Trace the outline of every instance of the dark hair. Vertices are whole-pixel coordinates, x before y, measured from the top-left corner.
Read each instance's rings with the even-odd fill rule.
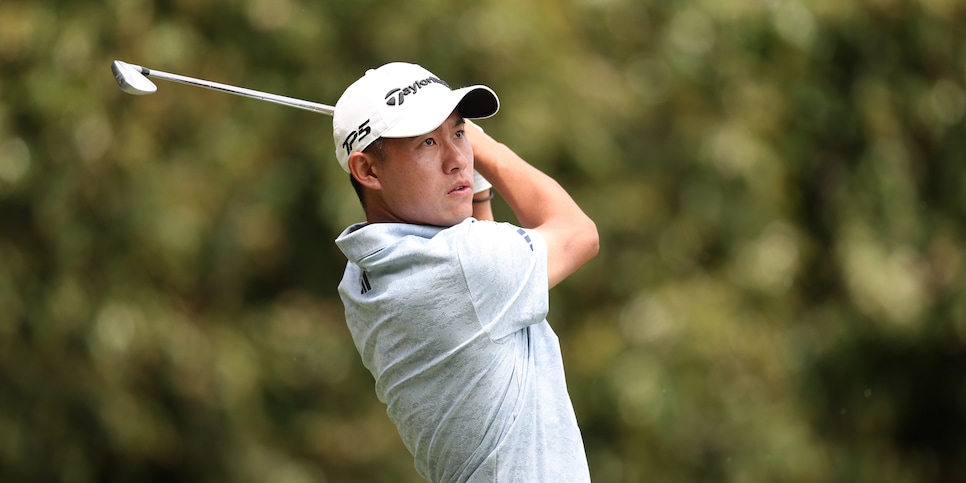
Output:
[[[378,138],[363,150],[363,152],[377,157],[381,160],[385,160],[383,151],[384,145],[383,138]],[[350,172],[350,181],[364,210],[366,206],[364,196],[364,188]]]

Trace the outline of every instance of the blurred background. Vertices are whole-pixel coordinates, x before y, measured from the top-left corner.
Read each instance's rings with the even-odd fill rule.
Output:
[[[349,184],[335,160],[330,117],[163,81],[153,96],[133,97],[119,91],[108,67],[115,58],[162,70],[330,104],[366,69],[397,60],[421,63],[454,86],[487,83],[502,97],[502,111],[480,125],[564,185],[599,225],[601,255],[552,292],[550,321],[560,335],[569,382],[595,482],[966,482],[966,23],[966,4],[957,0],[653,0],[479,1],[135,0],[4,0],[0,6],[0,480],[12,482],[403,482],[420,481],[351,343],[336,290],[346,260],[332,242],[345,226],[364,218]],[[512,222],[512,213],[496,198],[497,215]]]

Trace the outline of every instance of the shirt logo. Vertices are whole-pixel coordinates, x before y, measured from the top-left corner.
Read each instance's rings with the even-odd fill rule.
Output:
[[[363,271],[360,276],[361,294],[363,295],[367,293],[372,288],[367,276],[367,273]]]
[[[534,250],[532,241],[530,237],[527,233],[526,231],[521,228],[517,230],[517,233],[520,234],[529,245],[531,251],[533,251]]]
[[[398,106],[403,104],[407,95],[417,94],[421,88],[434,83],[437,83],[449,88],[447,83],[435,77],[428,77],[428,78],[416,81],[409,85],[402,87],[392,88],[384,97],[388,106]]]

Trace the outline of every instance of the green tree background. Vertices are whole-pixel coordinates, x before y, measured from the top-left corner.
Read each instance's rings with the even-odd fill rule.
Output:
[[[966,481],[966,142],[966,4],[956,0],[659,0],[482,1],[108,0],[103,2],[6,0],[0,4],[0,478],[4,481],[392,482],[419,481],[351,343],[335,288],[346,262],[332,241],[345,226],[363,218],[345,175],[335,162],[329,117],[161,81],[157,95],[134,98],[118,90],[109,69],[112,59],[330,104],[366,69],[395,59],[421,63],[454,85],[486,83],[501,95],[502,111],[481,125],[564,185],[600,226],[601,255],[553,292],[550,320],[560,335],[572,394],[596,482],[866,482]],[[497,200],[497,215],[512,220],[509,210]]]

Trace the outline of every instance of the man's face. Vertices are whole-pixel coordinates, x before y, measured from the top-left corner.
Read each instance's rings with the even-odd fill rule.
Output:
[[[381,199],[389,221],[438,226],[453,226],[473,215],[473,153],[469,140],[464,134],[465,122],[459,112],[455,111],[437,129],[427,134],[412,138],[384,139],[382,159],[378,162]]]

